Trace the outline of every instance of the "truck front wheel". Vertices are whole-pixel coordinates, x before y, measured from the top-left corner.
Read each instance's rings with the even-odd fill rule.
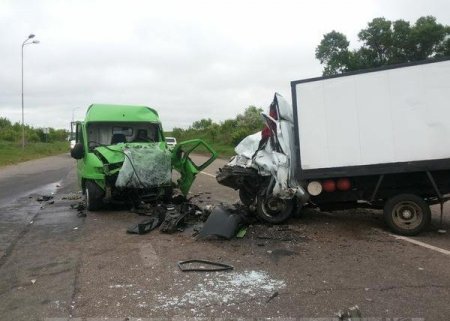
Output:
[[[257,208],[256,215],[261,219],[269,223],[275,224],[279,224],[283,222],[288,219],[291,215],[293,211],[294,205],[294,199],[283,199],[273,196],[265,197],[261,195],[257,195]]]
[[[385,203],[384,210],[384,218],[386,223],[390,228],[394,232],[401,235],[405,235],[409,236],[416,235],[427,227],[431,219],[431,212],[427,203],[419,196],[412,194],[401,194],[391,198]]]
[[[91,211],[95,211],[100,209],[103,205],[103,202],[104,192],[95,182],[91,181],[86,181],[85,188],[86,204],[87,210]]]

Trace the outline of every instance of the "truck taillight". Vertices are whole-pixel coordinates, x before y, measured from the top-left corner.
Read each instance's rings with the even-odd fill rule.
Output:
[[[348,191],[351,187],[351,183],[349,179],[347,178],[341,178],[337,180],[337,184],[336,185],[338,190],[344,191]]]
[[[336,184],[334,180],[330,179],[323,181],[322,184],[323,190],[327,192],[334,192],[336,189]]]

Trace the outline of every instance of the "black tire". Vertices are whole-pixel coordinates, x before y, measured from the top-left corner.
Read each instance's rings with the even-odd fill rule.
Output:
[[[419,234],[422,231],[429,225],[431,218],[431,212],[427,203],[419,196],[412,194],[400,194],[391,198],[385,203],[384,210],[384,219],[386,223],[392,231],[400,235],[411,236]]]
[[[269,223],[274,224],[281,224],[291,216],[294,208],[294,199],[282,199],[275,197],[271,196],[267,198],[262,195],[257,195],[257,209],[256,214],[258,218]]]
[[[246,189],[242,188],[240,189],[239,190],[239,197],[241,201],[245,206],[249,206],[255,203],[256,195],[249,192]]]
[[[92,211],[96,211],[102,208],[104,204],[103,205],[104,192],[95,182],[91,181],[86,181],[85,188],[86,206],[87,210]]]

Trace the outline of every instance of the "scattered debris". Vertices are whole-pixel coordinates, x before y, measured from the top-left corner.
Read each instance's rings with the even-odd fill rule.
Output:
[[[69,194],[62,197],[62,200],[77,200],[82,198],[82,195],[78,193],[71,193],[73,194]]]
[[[267,300],[266,303],[268,303],[273,299],[279,295],[278,291],[276,291],[273,293],[272,294]]]
[[[224,207],[225,206],[216,206],[212,211],[199,235],[205,237],[211,235],[222,237],[226,239],[230,239],[233,238],[241,225],[243,221],[242,215]]]
[[[182,209],[178,210],[176,208],[174,205],[168,205],[167,210],[164,221],[162,223],[160,229],[161,232],[170,234],[176,232],[182,224],[184,219],[189,213],[189,211],[185,208],[183,211]],[[183,208],[183,205],[188,203],[184,203],[182,206]]]
[[[247,227],[242,227],[238,232],[236,235],[236,238],[242,238],[246,235],[247,229]]]
[[[75,203],[70,205],[71,208],[76,210],[78,211],[77,216],[80,217],[85,217],[86,215],[86,205],[85,201],[81,201],[77,203]]]
[[[147,232],[159,226],[159,230],[164,233],[172,234],[178,231],[183,231],[184,228],[188,223],[199,230],[198,221],[204,221],[209,213],[206,211],[202,210],[196,205],[186,200],[183,196],[179,195],[172,199],[173,203],[164,205],[162,204],[142,203],[137,207],[133,209],[133,212],[137,214],[151,217],[154,218],[152,225],[149,220],[147,224],[148,226],[156,225],[147,231]],[[128,233],[133,233],[132,231],[137,229],[137,225],[130,227]]]
[[[53,196],[51,195],[42,195],[38,197],[37,200],[39,202],[46,202],[53,199]]]
[[[340,311],[337,313],[338,319],[340,321],[360,321],[362,320],[362,316],[358,306],[356,305],[354,306],[349,308],[344,310],[345,311]]]
[[[200,260],[194,259],[192,260],[181,261],[177,263],[177,264],[181,271],[186,272],[210,272],[221,271],[232,270],[235,268],[232,266],[227,264],[216,262],[205,260]],[[205,267],[205,265],[209,266],[213,266],[211,267]]]
[[[139,235],[145,234],[149,232],[157,227],[161,224],[161,222],[160,218],[156,217],[152,217],[152,218],[147,219],[135,225],[134,225],[127,229],[127,233],[134,234],[141,234]]]
[[[218,305],[223,306],[234,306],[246,301],[251,300],[255,306],[264,303],[269,296],[274,292],[286,287],[285,281],[278,279],[273,279],[266,271],[256,270],[247,270],[241,272],[233,271],[213,273],[205,273],[203,282],[198,282],[192,283],[184,274],[175,280],[177,287],[183,289],[182,294],[171,294],[166,291],[157,294],[154,299],[153,311],[163,311],[180,312],[184,311],[188,308],[195,308]]]

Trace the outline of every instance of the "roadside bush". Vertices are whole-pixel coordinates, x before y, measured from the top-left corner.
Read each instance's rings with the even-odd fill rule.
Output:
[[[0,131],[0,140],[4,141],[13,142],[17,141],[19,138],[19,136],[17,132],[11,127],[7,128],[1,128]]]

